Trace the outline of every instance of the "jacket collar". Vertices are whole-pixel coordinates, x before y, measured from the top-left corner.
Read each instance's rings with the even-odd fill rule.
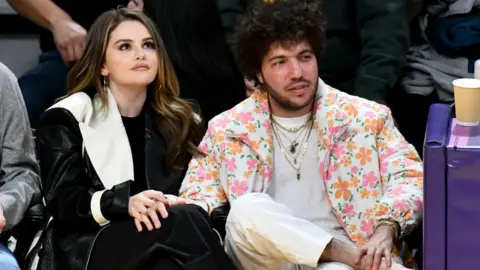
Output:
[[[85,92],[78,92],[62,100],[50,108],[63,108],[69,110],[79,123],[79,126],[83,140],[83,147],[88,154],[90,160],[96,172],[105,188],[110,189],[115,185],[130,180],[134,180],[133,165],[133,160],[128,139],[117,104],[110,90],[107,88],[108,98],[107,106],[102,107],[102,103],[98,94],[91,99]]]

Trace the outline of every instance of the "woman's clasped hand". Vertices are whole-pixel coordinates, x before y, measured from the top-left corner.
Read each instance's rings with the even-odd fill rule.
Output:
[[[159,214],[161,218],[165,219],[168,217],[168,213],[167,208],[171,205],[167,199],[162,192],[154,190],[147,190],[130,197],[129,204],[129,212],[130,216],[134,218],[134,222],[139,232],[143,231],[142,222],[150,232],[155,228],[158,229],[162,226],[161,225]],[[180,203],[184,202],[184,200],[177,201]]]

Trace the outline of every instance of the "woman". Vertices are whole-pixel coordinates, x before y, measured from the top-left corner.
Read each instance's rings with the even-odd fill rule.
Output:
[[[195,100],[199,104],[204,121],[208,122],[213,117],[235,106],[246,98],[246,89],[242,74],[236,65],[232,54],[225,39],[217,6],[215,0],[144,0],[144,11],[155,21],[165,43],[165,46],[170,57],[179,80],[181,97]]]
[[[186,204],[174,205],[168,201],[169,196],[177,194],[190,157],[202,154],[196,147],[202,133],[199,122],[190,104],[180,99],[178,82],[161,40],[151,21],[139,12],[126,9],[119,9],[103,13],[92,26],[88,35],[84,53],[69,73],[68,80],[69,95],[44,113],[37,132],[41,168],[47,207],[53,218],[47,231],[47,239],[41,265],[50,270],[53,264],[58,269],[233,269],[231,263],[213,234],[209,225],[207,213],[198,206]]]

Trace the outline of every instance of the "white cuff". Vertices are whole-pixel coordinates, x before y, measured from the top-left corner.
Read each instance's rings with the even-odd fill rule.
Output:
[[[103,215],[101,211],[101,203],[100,203],[102,195],[106,190],[101,190],[103,191],[98,191],[93,194],[91,200],[91,205],[90,203],[91,211],[92,215],[96,222],[101,226],[107,225],[110,221],[106,219]]]

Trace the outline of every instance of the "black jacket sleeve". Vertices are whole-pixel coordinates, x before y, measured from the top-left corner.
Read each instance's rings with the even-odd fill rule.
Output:
[[[409,28],[405,0],[357,0],[356,15],[357,13],[357,24],[362,46],[361,53],[361,62],[357,70],[356,82],[355,83],[356,95],[375,101],[384,103],[387,97],[387,92],[394,87],[402,72],[406,59],[406,55],[409,45]]]
[[[90,206],[93,193],[105,189],[100,181],[93,179],[95,174],[92,168],[87,167],[89,163],[82,155],[83,142],[78,124],[75,118],[67,109],[55,108],[45,112],[36,131],[39,154],[41,174],[43,181],[47,209],[57,221],[73,226],[98,226],[92,215]],[[115,186],[103,193],[101,200],[101,210],[104,217],[109,220],[116,220],[128,218],[128,204],[130,196],[130,188],[132,181],[128,181]],[[89,175],[88,171],[93,172]]]

